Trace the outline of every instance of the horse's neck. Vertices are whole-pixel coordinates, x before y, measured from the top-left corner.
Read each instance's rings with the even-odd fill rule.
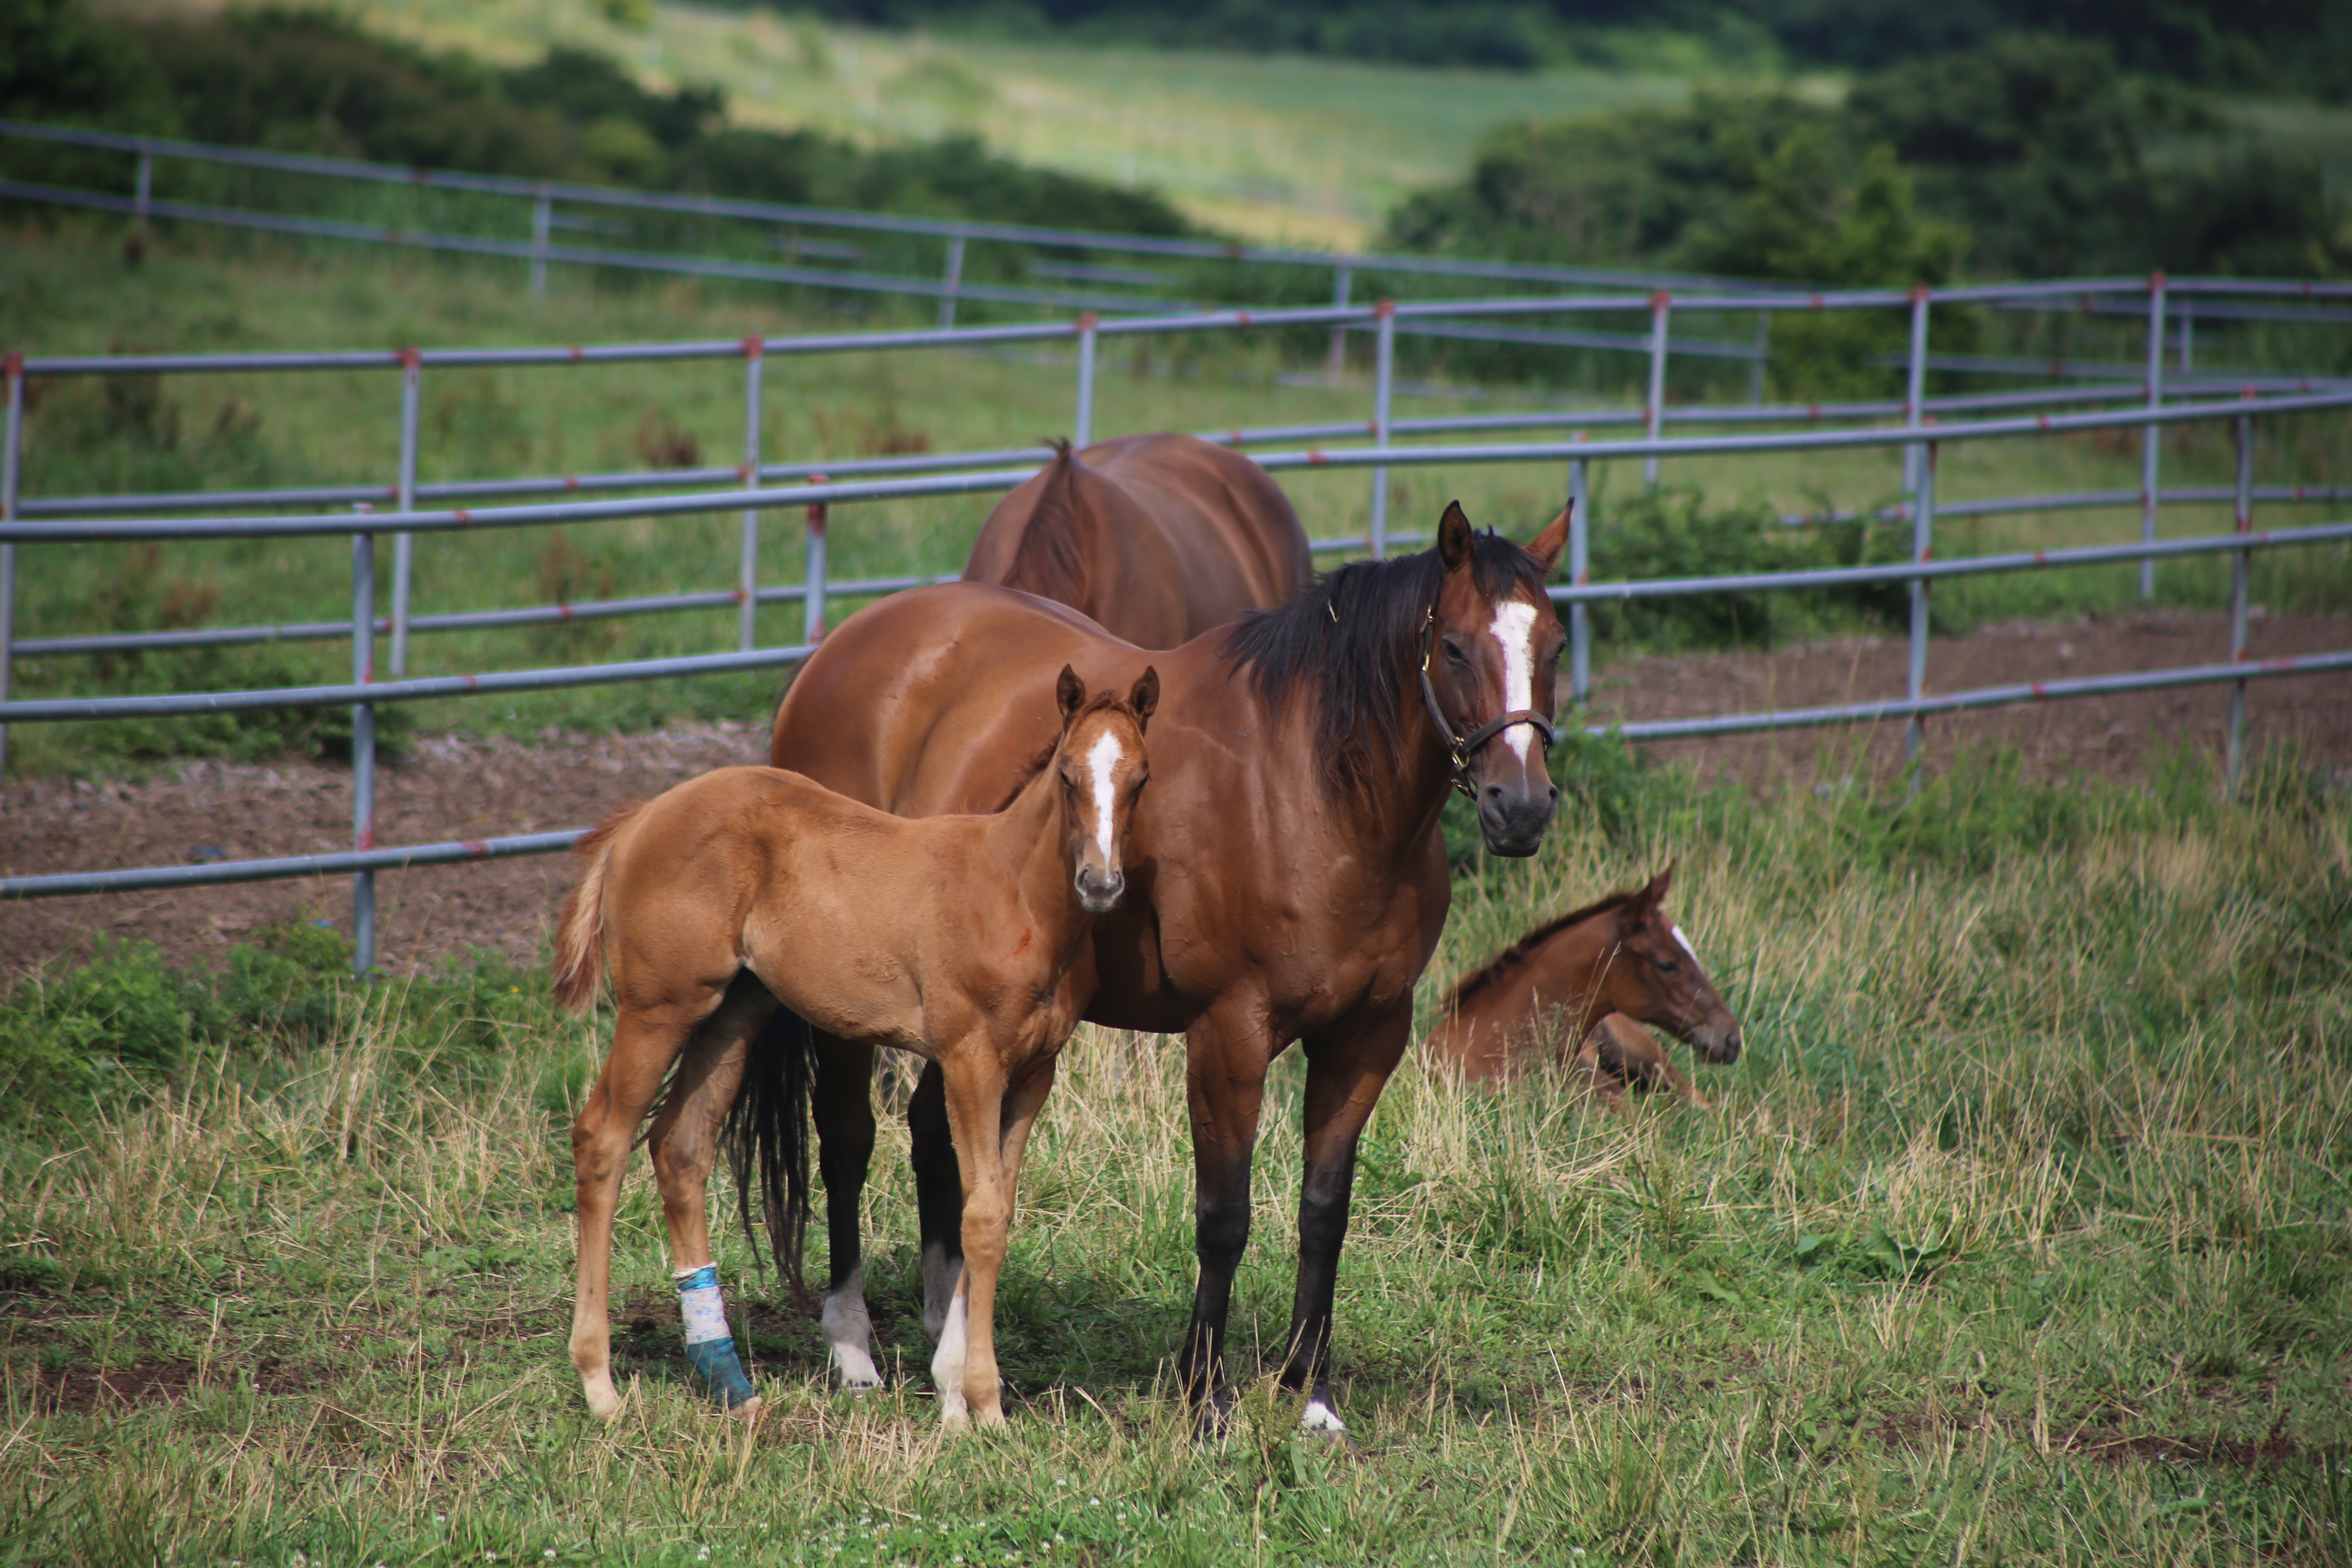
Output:
[[[991,860],[1008,873],[1017,886],[1033,928],[1042,922],[1045,951],[1054,951],[1056,940],[1074,932],[1081,917],[1072,888],[1076,872],[1064,828],[1057,752],[1002,811],[984,818],[981,833]]]

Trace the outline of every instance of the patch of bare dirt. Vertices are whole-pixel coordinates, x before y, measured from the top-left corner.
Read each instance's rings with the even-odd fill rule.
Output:
[[[1775,651],[1635,659],[1596,674],[1591,710],[1598,722],[1648,721],[1813,707],[1902,698],[1906,686],[1907,643],[1892,637],[1844,639]],[[2219,759],[2224,744],[2230,686],[2217,685],[2054,700],[1929,719],[1926,730],[1929,761],[1977,745],[2014,749],[2032,776],[2091,775],[2121,782],[2143,778],[2151,755],[2187,744]],[[1926,689],[1931,693],[2229,661],[2227,615],[2169,609],[2068,622],[2007,624],[1931,644]],[[1885,778],[1902,766],[1904,724],[1896,723],[1645,742],[1646,752],[1693,765],[1708,782],[1721,777],[1759,790],[1846,776]],[[2249,681],[2247,735],[2250,751],[2293,742],[2314,765],[2352,770],[2352,675],[2338,672]],[[2249,658],[2259,659],[2352,648],[2352,616],[2264,615],[2250,625]]]
[[[146,782],[10,781],[0,794],[0,875],[336,851],[351,845],[349,771],[305,763],[260,767],[197,763]],[[645,797],[714,766],[765,761],[765,725],[748,721],[625,736],[549,732],[534,743],[451,735],[424,738],[407,761],[380,774],[378,841],[390,846],[589,826],[623,800]],[[100,934],[153,942],[180,963],[216,964],[229,947],[275,921],[325,920],[348,931],[351,879],[341,877],[174,891],[0,903],[0,977],[47,961],[79,959]],[[1604,721],[1696,716],[1900,697],[1907,659],[1901,638],[1845,640],[1778,651],[1640,658],[1611,666],[1596,679],[1594,713]],[[2229,689],[2218,686],[2035,704],[1929,721],[1930,761],[1975,743],[2015,747],[2033,775],[2140,778],[2151,754],[2185,743],[2220,755]],[[387,972],[415,971],[484,950],[533,963],[573,874],[569,857],[547,856],[379,875],[379,951]],[[1929,658],[1929,691],[2225,660],[2227,616],[2170,610],[2066,623],[2001,626],[1934,644]],[[1901,764],[1902,724],[1650,743],[1648,750],[1756,789],[1890,773]],[[2248,739],[2254,749],[2294,742],[2310,762],[2352,778],[2352,678],[2338,673],[2250,682]],[[2352,647],[2352,617],[2266,616],[2252,623],[2251,655],[2266,658]]]
[[[0,798],[0,874],[15,875],[341,851],[352,846],[350,770],[303,762],[255,767],[197,761],[149,781],[95,783],[58,778],[9,781]],[[622,801],[643,798],[718,765],[765,762],[765,724],[677,727],[638,735],[547,733],[537,743],[451,734],[420,739],[408,759],[378,773],[378,843],[416,844],[589,826]],[[229,947],[275,921],[324,919],[349,933],[352,879],[343,876],[187,889],[0,903],[0,973],[14,974],[47,959],[79,960],[99,935],[153,942],[177,963],[216,966]],[[388,972],[410,972],[485,949],[520,962],[533,961],[574,872],[569,856],[539,856],[377,875],[378,944]]]

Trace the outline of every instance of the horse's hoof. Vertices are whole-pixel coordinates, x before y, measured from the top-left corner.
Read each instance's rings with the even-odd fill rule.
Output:
[[[969,1413],[960,1405],[943,1409],[941,1415],[941,1426],[944,1432],[953,1435],[961,1435],[970,1432],[971,1424]]]
[[[607,1375],[590,1380],[583,1380],[583,1393],[592,1416],[601,1422],[608,1423],[616,1418],[622,1408],[623,1401]]]
[[[1344,1423],[1324,1400],[1313,1399],[1308,1402],[1301,1416],[1300,1426],[1302,1432],[1313,1436],[1326,1436],[1345,1438],[1348,1433]]]
[[[763,1410],[763,1398],[755,1394],[741,1403],[725,1409],[724,1414],[737,1420],[748,1423],[756,1423]]]

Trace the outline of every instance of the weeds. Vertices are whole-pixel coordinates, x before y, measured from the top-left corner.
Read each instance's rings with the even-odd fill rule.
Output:
[[[929,1401],[903,1132],[887,1118],[869,1197],[867,1281],[888,1390],[859,1402],[825,1392],[818,1337],[732,1233],[719,1237],[772,1412],[749,1436],[704,1414],[678,1345],[657,1202],[641,1165],[622,1206],[614,1321],[630,1406],[612,1429],[588,1424],[563,1350],[570,1279],[568,1126],[601,1058],[604,1026],[557,1016],[538,977],[486,967],[405,985],[353,986],[323,933],[296,927],[204,982],[119,950],[10,994],[0,1039],[38,1018],[58,1049],[120,1062],[0,1125],[0,1561],[393,1562],[899,1563],[2091,1560],[2343,1562],[2346,1349],[2352,1341],[2352,818],[2276,758],[2244,805],[2221,805],[2187,758],[2149,790],[2042,791],[1981,758],[1912,804],[1840,794],[1738,801],[1590,744],[1569,776],[1589,791],[1533,862],[1467,868],[1427,992],[1540,916],[1677,858],[1676,915],[1745,1023],[1743,1060],[1701,1072],[1720,1110],[1589,1111],[1554,1078],[1469,1091],[1406,1064],[1365,1135],[1339,1303],[1339,1373],[1352,1453],[1300,1439],[1288,1397],[1264,1382],[1288,1321],[1303,1074],[1277,1063],[1257,1162],[1256,1235],[1234,1305],[1239,1414],[1223,1443],[1192,1445],[1165,1365],[1190,1300],[1192,1187],[1178,1040],[1082,1031],[1034,1140],[1000,1314],[1015,1427],[1003,1440],[943,1444]]]

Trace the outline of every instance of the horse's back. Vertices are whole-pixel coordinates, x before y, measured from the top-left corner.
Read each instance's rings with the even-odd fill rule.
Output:
[[[1253,610],[1286,603],[1312,575],[1307,541],[1288,499],[1265,470],[1234,452],[1184,435],[1146,434],[1107,440],[1058,458],[1002,500],[984,524],[964,574],[965,581],[1013,587],[1066,604],[1095,619],[1114,635],[1139,647],[1172,647]]]

